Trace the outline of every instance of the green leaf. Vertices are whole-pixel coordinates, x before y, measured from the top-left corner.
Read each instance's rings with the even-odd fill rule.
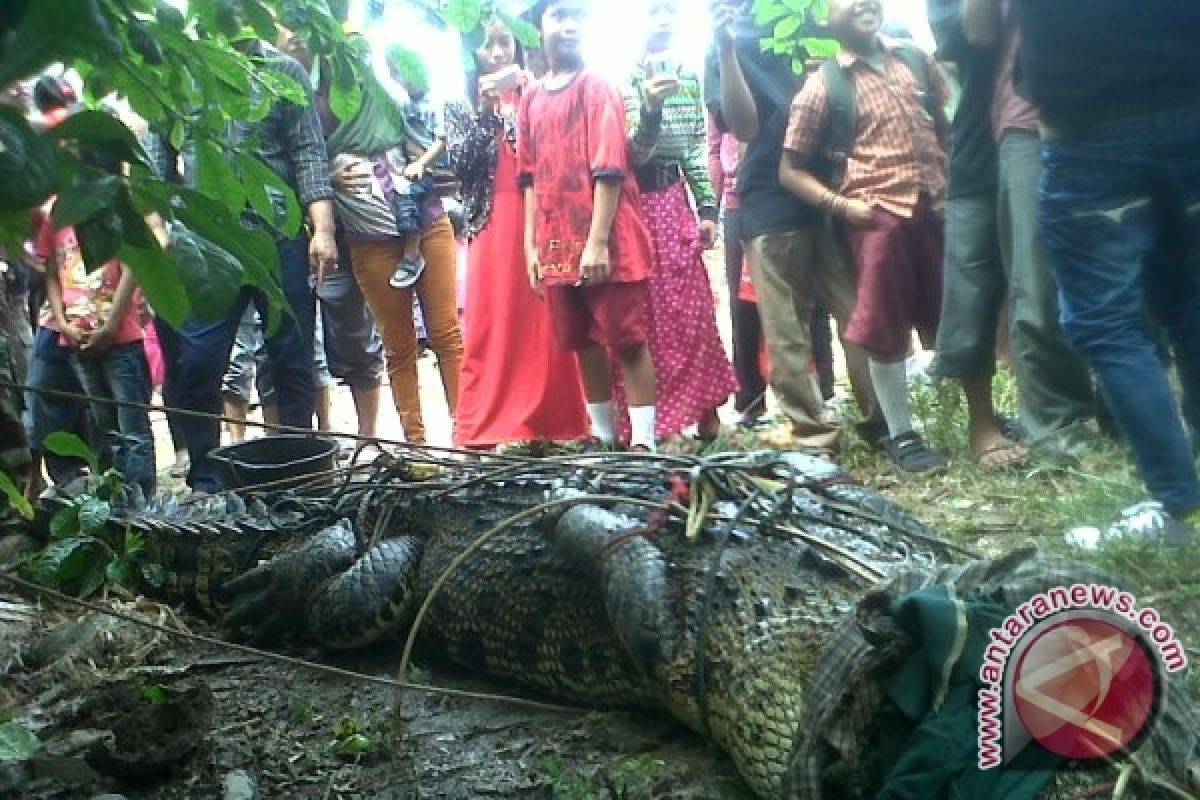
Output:
[[[224,206],[197,192],[181,188],[177,193],[183,202],[176,215],[192,230],[230,254],[242,264],[245,285],[255,286],[264,292],[268,301],[267,329],[273,333],[282,321],[279,312],[288,307],[282,291],[278,251],[273,239],[261,230],[248,230],[232,217]]]
[[[809,12],[810,18],[816,22],[823,23],[828,23],[830,16],[830,11],[829,0],[813,0]]]
[[[273,224],[278,223],[276,210],[267,187],[267,180],[262,171],[271,172],[272,177],[275,173],[255,156],[241,150],[237,155],[237,161],[241,174],[241,179],[250,205],[259,216]]]
[[[480,25],[482,18],[482,5],[481,0],[449,0],[442,11],[442,15],[447,22],[462,33],[467,33]]]
[[[250,74],[246,57],[228,46],[210,40],[198,42],[203,58],[202,62],[192,66],[191,71],[199,79],[205,70],[229,87],[240,93],[248,92],[250,82]],[[274,34],[269,38],[274,39]]]
[[[37,737],[20,723],[13,721],[8,721],[0,725],[0,763],[24,761],[31,757],[40,747],[40,742]]]
[[[515,39],[526,49],[537,49],[541,47],[541,36],[538,29],[533,25],[521,18],[510,14],[497,8],[496,15],[513,34]]]
[[[53,140],[62,141],[74,141],[92,148],[97,148],[121,161],[146,163],[147,157],[135,134],[118,118],[106,112],[94,110],[86,110],[74,113],[64,121],[47,132],[47,136]]]
[[[777,0],[755,0],[752,9],[753,19],[755,24],[760,27],[765,27],[771,24],[788,13],[787,7]]]
[[[167,690],[162,685],[148,685],[142,687],[140,693],[144,700],[153,705],[160,705],[166,702],[168,698]]]
[[[209,197],[220,201],[235,214],[240,213],[246,203],[246,192],[236,175],[226,153],[212,141],[206,139],[196,142],[196,152],[195,173],[199,190]]]
[[[102,529],[111,517],[111,508],[108,502],[97,497],[86,494],[78,503],[78,516],[81,532],[93,534]]]
[[[113,175],[103,175],[90,179],[80,175],[81,182],[59,195],[53,206],[52,219],[56,227],[75,226],[91,218],[112,204],[122,186],[122,180]]]
[[[101,545],[92,537],[76,536],[52,542],[37,557],[37,574],[43,583],[60,586],[66,588],[81,575],[90,557]]]
[[[335,753],[339,755],[351,757],[364,755],[370,752],[374,746],[372,742],[366,735],[359,733],[355,733],[340,739],[336,743],[334,749]]]
[[[104,551],[96,548],[102,554],[98,557],[94,556],[88,558],[81,568],[79,577],[74,586],[67,586],[78,597],[86,599],[94,594],[105,585],[106,579],[108,562],[104,559]]]
[[[149,305],[153,308],[156,314],[173,327],[178,328],[185,322],[191,310],[187,291],[176,267],[155,241],[152,246],[144,248],[126,244],[118,254],[123,264],[133,271]]]
[[[363,91],[362,86],[349,65],[341,62],[335,62],[334,75],[330,95],[330,101],[331,109],[337,118],[344,122],[351,122],[358,113],[363,101]]]
[[[783,4],[787,10],[797,15],[802,19],[808,11],[813,1],[814,0],[783,0]]]
[[[43,137],[36,134],[16,109],[0,105],[0,210],[10,210],[26,214],[29,208],[37,206],[54,191],[58,178],[57,156],[54,148]]]
[[[48,435],[43,442],[44,449],[58,456],[79,458],[88,464],[93,474],[99,472],[97,456],[84,440],[77,435],[66,431],[57,431]]]
[[[112,208],[104,208],[88,219],[75,226],[83,259],[88,271],[100,268],[116,257],[121,247],[124,235],[123,226],[118,212]]]
[[[11,506],[27,520],[33,520],[34,513],[32,505],[24,494],[7,473],[0,471],[0,491],[7,499]]]
[[[50,527],[51,537],[56,540],[69,538],[79,533],[78,506],[73,503],[56,511],[51,520]]]
[[[776,39],[785,40],[790,40],[800,28],[803,21],[802,17],[796,16],[787,16],[778,21],[774,27],[773,34]]]
[[[810,58],[817,59],[833,58],[837,56],[840,51],[840,45],[836,40],[823,38],[804,38],[800,43]]]
[[[242,284],[242,265],[228,253],[190,230],[178,227],[172,234],[172,252],[180,279],[186,288],[191,307],[197,317],[206,321],[214,321],[224,317],[239,295]]]
[[[107,585],[112,586],[123,586],[127,587],[131,586],[131,573],[127,564],[118,560],[114,560],[109,562],[104,571],[104,580]]]
[[[166,572],[162,565],[155,563],[145,563],[138,566],[143,580],[152,588],[156,589],[160,589],[164,586],[166,579]]]
[[[272,42],[276,37],[276,24],[274,18],[266,7],[258,0],[242,0],[242,10],[245,18],[260,38]]]

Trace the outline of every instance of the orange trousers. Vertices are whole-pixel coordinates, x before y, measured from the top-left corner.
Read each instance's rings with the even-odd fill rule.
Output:
[[[448,409],[452,420],[456,410],[463,347],[457,311],[457,249],[452,227],[447,216],[443,216],[421,234],[420,251],[426,266],[414,288],[397,289],[390,286],[389,280],[402,256],[404,240],[399,237],[388,241],[351,243],[350,250],[354,274],[376,321],[385,349],[391,393],[408,442],[425,443],[426,434],[422,416],[417,365],[417,344],[413,314],[413,290],[418,294],[430,346],[437,358]]]

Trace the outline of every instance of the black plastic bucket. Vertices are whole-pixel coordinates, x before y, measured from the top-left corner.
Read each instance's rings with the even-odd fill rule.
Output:
[[[333,471],[338,444],[334,440],[306,434],[281,434],[268,436],[218,448],[209,453],[225,489],[262,488],[272,490],[284,490],[305,484],[305,491],[320,492],[329,486],[327,481],[313,481],[312,476]]]

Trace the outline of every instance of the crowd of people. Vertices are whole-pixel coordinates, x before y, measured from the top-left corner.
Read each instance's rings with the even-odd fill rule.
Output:
[[[732,397],[742,425],[754,426],[765,413],[768,384],[798,446],[834,448],[842,430],[827,401],[834,394],[830,317],[836,320],[849,384],[862,415],[857,432],[903,473],[924,474],[946,468],[911,423],[906,366],[915,333],[934,356],[930,372],[960,384],[968,403],[970,452],[983,469],[1006,469],[1035,457],[1073,459],[1108,427],[1127,439],[1150,493],[1166,508],[1175,538],[1186,539],[1200,514],[1200,223],[1200,56],[1190,40],[1200,20],[1194,4],[1169,2],[1134,11],[1118,0],[928,0],[937,59],[897,30],[886,35],[882,0],[829,0],[829,22],[797,33],[836,38],[839,55],[807,64],[763,48],[748,2],[709,0],[714,39],[701,76],[688,68],[678,0],[650,0],[639,64],[626,81],[615,83],[583,63],[586,1],[539,0],[527,14],[541,34],[541,50],[527,53],[500,17],[485,22],[464,102],[434,105],[419,61],[398,47],[384,54],[400,96],[371,93],[351,120],[332,112],[329,64],[281,20],[277,42],[248,42],[246,50],[311,92],[307,106],[277,98],[265,119],[231,124],[231,144],[247,142],[287,182],[305,211],[307,225],[295,238],[278,240],[282,285],[293,314],[253,343],[267,311],[264,295],[246,288],[226,317],[171,327],[144,314],[132,274],[118,263],[86,274],[74,231],[45,217],[28,259],[44,276],[45,295],[29,356],[28,431],[36,452],[50,431],[73,426],[81,409],[39,387],[134,402],[134,406],[91,405],[91,423],[131,482],[154,489],[154,444],[145,410],[153,382],[145,352],[162,352],[163,397],[170,408],[245,416],[252,367],[259,352],[259,395],[280,425],[309,430],[331,379],[350,385],[362,437],[374,436],[384,373],[408,442],[426,441],[416,363],[422,345],[435,355],[456,445],[474,449],[527,440],[575,440],[647,451],[688,430],[709,441],[721,430],[718,410]],[[217,416],[170,416],[179,463],[196,492],[220,488],[208,453],[221,442]],[[723,237],[733,350],[726,355],[703,254]],[[145,145],[163,179],[193,182],[188,155],[148,130]],[[69,83],[44,77],[33,100],[49,126],[74,103]],[[1019,394],[1019,420],[997,415],[991,389],[998,359],[1010,364]],[[1167,375],[1173,363],[1183,390],[1182,413]],[[167,251],[185,231],[156,227]],[[46,456],[52,480],[66,468]],[[390,95],[401,113],[378,106]]]

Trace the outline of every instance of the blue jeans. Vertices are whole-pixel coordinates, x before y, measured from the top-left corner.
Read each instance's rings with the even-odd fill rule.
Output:
[[[75,433],[87,440],[86,402],[47,394],[35,390],[44,389],[83,395],[84,389],[71,365],[70,350],[59,343],[59,333],[40,326],[35,335],[28,366],[27,383],[31,388],[25,394],[25,424],[30,447],[35,451],[43,451],[43,442],[50,433],[61,430]],[[56,484],[67,482],[79,474],[84,465],[82,461],[44,452],[44,462],[51,481]]]
[[[308,239],[303,236],[278,243],[283,289],[293,316],[285,316],[277,332],[266,339],[267,356],[273,369],[280,425],[312,429],[315,407],[315,385],[313,371],[313,332],[315,316],[315,298],[309,283]],[[217,415],[222,413],[221,385],[239,323],[248,304],[253,302],[265,320],[267,316],[266,298],[259,290],[244,289],[224,318],[213,323],[189,318],[179,331],[180,351],[178,367],[183,378],[176,390],[177,401],[183,409]],[[195,490],[213,492],[221,488],[215,467],[207,455],[220,444],[220,424],[216,419],[181,415],[180,420],[190,457],[188,484]]]
[[[97,356],[85,355],[73,350],[70,365],[89,396],[97,399],[90,403],[92,417],[103,443],[101,461],[118,469],[124,477],[127,485],[139,485],[147,497],[154,493],[156,481],[156,462],[154,440],[148,411],[142,408],[107,403],[102,400],[113,400],[119,403],[150,404],[153,385],[142,341],[115,345]]]
[[[1083,135],[1049,140],[1044,148],[1044,170],[1040,191],[1040,223],[1045,245],[1055,265],[1063,301],[1062,318],[1069,339],[1096,372],[1119,428],[1131,445],[1140,473],[1151,494],[1175,515],[1200,509],[1200,482],[1181,416],[1149,328],[1148,315],[1158,320],[1170,339],[1184,392],[1184,416],[1195,423],[1200,405],[1200,152],[1200,107],[1099,126]]]

